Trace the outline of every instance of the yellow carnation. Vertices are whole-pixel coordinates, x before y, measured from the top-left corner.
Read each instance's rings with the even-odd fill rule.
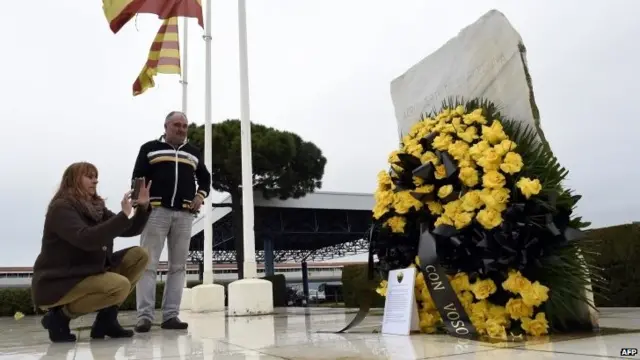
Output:
[[[434,152],[428,151],[426,152],[420,156],[421,164],[425,164],[429,162],[433,164],[433,165],[437,165],[439,164],[439,160],[437,156]]]
[[[435,170],[434,172],[435,178],[439,180],[442,179],[446,178],[447,174],[446,173],[446,167],[442,164],[435,166]]]
[[[432,146],[436,149],[442,151],[446,151],[451,144],[452,144],[453,140],[452,136],[448,134],[440,134],[433,139]]]
[[[463,159],[459,161],[458,160],[458,164],[459,168],[463,168],[467,167],[472,168],[476,168],[476,164],[474,160],[472,159],[470,155],[466,154],[468,155]]]
[[[469,291],[462,291],[458,296],[461,303],[465,310],[468,312],[470,311],[474,298],[473,294]]]
[[[454,159],[459,160],[463,159],[467,154],[469,149],[469,145],[465,142],[461,140],[456,140],[453,144],[449,145],[448,150],[449,153]]]
[[[423,131],[423,129],[427,128],[428,127],[426,122],[424,121],[420,121],[411,126],[409,133],[407,134],[412,137],[417,137],[418,134]]]
[[[456,134],[464,131],[468,127],[462,123],[462,118],[458,117],[453,118],[451,125],[452,124],[456,131]]]
[[[473,168],[469,167],[462,167],[459,172],[458,176],[464,185],[468,187],[472,187],[478,184],[479,180],[478,172]]]
[[[493,147],[496,152],[501,156],[503,156],[509,152],[515,150],[516,146],[515,142],[514,142],[510,140],[506,139],[504,140],[503,140],[498,144]]]
[[[502,284],[502,288],[515,294],[519,294],[523,290],[531,286],[531,281],[522,275],[520,271],[510,270],[506,280]]]
[[[419,324],[421,328],[421,329],[426,328],[430,328],[435,327],[435,326],[438,322],[439,319],[432,312],[422,310],[424,311],[419,311],[418,316],[419,314]]]
[[[502,287],[506,290],[511,292],[515,294],[519,294],[523,290],[531,286],[531,282],[526,278],[518,271],[513,271],[513,270],[509,272],[507,279],[502,283]]]
[[[490,149],[490,144],[486,141],[482,140],[470,147],[469,152],[470,156],[475,160],[477,161],[483,156],[484,152]]]
[[[383,216],[388,212],[389,212],[390,208],[379,203],[376,203],[373,209],[373,215],[374,219],[379,219]]]
[[[507,326],[509,325],[510,321],[510,316],[506,308],[502,306],[495,305],[491,305],[489,311],[489,319],[492,319],[502,325]]]
[[[486,171],[498,170],[502,161],[501,157],[495,150],[490,148],[484,151],[482,155],[476,160],[478,164]]]
[[[397,173],[400,173],[404,171],[404,169],[399,165],[395,164],[391,164],[391,168]]]
[[[510,298],[506,305],[506,309],[511,317],[516,320],[526,317],[531,317],[533,314],[533,307],[527,304],[520,298]]]
[[[450,124],[445,124],[441,127],[440,132],[443,133],[448,133],[452,134],[456,133],[457,130],[453,123],[448,123]]]
[[[413,176],[412,179],[415,186],[418,187],[424,184],[425,180],[419,177],[415,176]]]
[[[448,120],[451,116],[451,109],[449,108],[445,108],[434,118],[437,120]]]
[[[523,195],[528,199],[532,196],[539,194],[542,189],[541,182],[537,179],[531,179],[526,177],[522,177],[517,181],[516,185],[520,190]]]
[[[434,188],[434,185],[423,185],[415,188],[414,192],[423,194],[427,194],[433,192]]]
[[[486,328],[486,323],[484,318],[478,316],[472,315],[470,315],[470,319],[472,323],[476,329],[479,335],[484,335],[487,333]]]
[[[382,280],[376,290],[377,293],[382,296],[386,296],[387,292],[388,284],[387,280]]]
[[[419,158],[422,154],[424,150],[422,145],[419,143],[417,139],[416,139],[404,147],[404,151],[407,153]]]
[[[484,188],[479,194],[481,200],[487,207],[492,209],[500,213],[506,208],[508,201],[510,197],[510,192],[507,188],[494,189]]]
[[[393,203],[394,196],[392,191],[377,191],[374,193],[375,205],[373,210],[374,214],[374,218],[378,219],[388,212],[392,203]]]
[[[490,208],[486,208],[481,210],[477,213],[476,218],[483,227],[488,230],[492,229],[500,225],[503,220],[500,213],[494,209]]]
[[[461,199],[463,204],[461,206],[462,210],[471,212],[480,208],[484,204],[480,196],[480,191],[474,190],[475,191],[470,191],[464,194]]]
[[[422,309],[429,311],[436,310],[438,310],[437,309],[430,294],[428,290],[425,285],[425,287],[421,289],[419,298],[422,302]]]
[[[388,171],[380,171],[377,176],[379,189],[380,188],[387,190],[391,187],[392,181],[391,177]]]
[[[463,115],[463,122],[468,125],[471,125],[475,123],[480,124],[486,124],[487,122],[485,118],[482,114],[482,110],[483,109],[479,108],[468,114]]]
[[[497,291],[497,288],[493,280],[489,279],[482,280],[478,280],[471,285],[471,290],[477,299],[481,300],[486,299],[491,295]]]
[[[495,189],[503,188],[506,183],[506,178],[502,174],[497,171],[490,171],[484,174],[482,178],[483,182],[483,186],[486,188]]]
[[[503,129],[501,122],[498,120],[494,120],[490,126],[482,126],[482,138],[487,141],[491,144],[498,144],[503,140],[507,139],[507,136]]]
[[[521,290],[520,294],[524,303],[530,306],[539,306],[543,303],[548,300],[548,296],[549,288],[543,285],[536,281],[532,285]]]
[[[457,213],[461,211],[462,200],[458,199],[448,203],[443,206],[444,210],[444,212],[448,217],[453,218]]]
[[[510,152],[505,155],[503,162],[500,166],[500,169],[504,172],[510,174],[514,174],[520,171],[524,165],[521,157],[518,153]]]
[[[451,185],[445,185],[441,187],[438,190],[437,194],[439,198],[445,198],[449,196],[453,191],[453,186]]]
[[[547,334],[549,326],[544,312],[541,312],[536,315],[535,319],[525,318],[522,319],[522,329],[528,334],[535,336],[539,336]]]
[[[454,225],[453,221],[449,216],[445,215],[441,215],[434,223],[434,226],[437,227],[441,225],[448,225],[452,226]]]
[[[486,329],[487,333],[491,338],[503,340],[507,340],[507,336],[505,326],[501,324],[500,325],[500,321],[496,319],[488,319],[486,322]]]
[[[470,284],[468,275],[465,273],[460,272],[455,274],[455,275],[451,280],[451,284],[453,288],[456,292],[460,292],[468,290],[470,290],[471,286]]]
[[[461,229],[467,227],[472,221],[474,217],[474,213],[468,212],[460,212],[455,215],[453,219],[455,228],[457,229]]]
[[[388,206],[392,204],[394,199],[394,192],[389,190],[384,190],[386,191],[376,191],[374,194],[374,198],[376,202],[385,206]]]
[[[468,143],[472,143],[474,140],[480,138],[477,134],[477,128],[473,126],[467,128],[463,131],[457,131],[457,137],[467,142]]]
[[[23,313],[19,311],[17,311],[16,313],[15,311],[14,318],[17,322],[18,321],[24,318],[25,317],[24,313]]]
[[[427,204],[429,210],[432,215],[437,215],[442,214],[444,210],[442,206],[439,202],[435,201],[428,201]]]
[[[403,233],[406,222],[405,218],[400,216],[393,216],[386,221],[386,225],[388,225],[394,233]]]
[[[465,113],[465,107],[463,105],[459,105],[454,109],[455,114],[460,115],[464,115]]]
[[[483,300],[476,302],[471,305],[471,313],[470,315],[479,319],[482,319],[483,321],[488,318],[489,314],[489,304],[486,300]]]
[[[423,207],[423,203],[411,195],[411,191],[405,190],[406,191],[401,191],[394,193],[394,199],[393,206],[396,213],[400,214],[404,214],[408,213],[412,209],[418,210]]]
[[[399,157],[398,156],[400,153],[400,151],[396,150],[392,152],[391,153],[388,158],[388,163],[393,164],[400,161]]]

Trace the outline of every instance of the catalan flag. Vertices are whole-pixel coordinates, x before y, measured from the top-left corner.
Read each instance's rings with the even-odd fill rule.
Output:
[[[172,17],[164,21],[157,34],[151,47],[147,61],[141,72],[133,85],[133,96],[139,95],[148,89],[155,86],[153,77],[159,73],[170,74],[181,74],[179,45],[178,26],[178,17]]]
[[[144,13],[156,14],[161,19],[165,20],[174,17],[182,17],[197,18],[200,26],[203,27],[203,20],[201,0],[103,0],[103,9],[111,30],[116,33],[132,18],[137,14]]]

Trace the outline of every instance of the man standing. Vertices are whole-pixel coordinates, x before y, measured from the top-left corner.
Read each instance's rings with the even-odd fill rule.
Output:
[[[194,215],[200,208],[210,191],[211,177],[205,165],[199,150],[186,142],[188,121],[184,113],[173,111],[166,116],[164,125],[165,133],[160,139],[148,142],[141,146],[133,172],[133,178],[142,177],[153,182],[150,192],[150,203],[153,209],[141,237],[141,246],[149,252],[149,263],[136,289],[138,320],[135,330],[139,332],[149,332],[154,317],[157,271],[157,267],[166,237],[168,249],[168,270],[162,303],[163,318],[161,328],[166,329],[185,329],[189,326],[178,318],[186,271],[186,264]]]

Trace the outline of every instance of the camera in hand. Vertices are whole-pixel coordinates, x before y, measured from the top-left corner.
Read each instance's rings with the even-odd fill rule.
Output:
[[[144,184],[144,178],[136,178],[132,180],[132,187],[131,200],[136,201],[138,198],[140,190]]]

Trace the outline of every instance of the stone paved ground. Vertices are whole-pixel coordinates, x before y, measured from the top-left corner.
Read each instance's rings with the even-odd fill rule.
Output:
[[[603,309],[601,315],[602,333],[552,337],[524,343],[503,343],[493,344],[471,341],[461,341],[445,335],[388,336],[372,332],[380,326],[380,314],[370,316],[352,334],[337,334],[317,333],[324,330],[337,330],[353,317],[354,312],[340,309],[302,308],[281,309],[274,315],[258,317],[230,318],[221,313],[197,314],[186,312],[180,317],[191,324],[188,331],[164,331],[156,327],[148,334],[137,334],[133,339],[90,341],[88,335],[92,318],[88,316],[73,322],[79,341],[72,345],[51,344],[39,323],[39,317],[27,317],[17,321],[12,318],[0,318],[0,360],[56,359],[168,359],[172,360],[203,359],[342,359],[431,359],[442,358],[450,360],[467,359],[510,360],[517,356],[521,359],[576,359],[619,358],[621,348],[640,347],[640,309]],[[131,325],[136,321],[134,313],[122,313],[121,323]],[[623,333],[609,328],[620,328],[638,331]]]

